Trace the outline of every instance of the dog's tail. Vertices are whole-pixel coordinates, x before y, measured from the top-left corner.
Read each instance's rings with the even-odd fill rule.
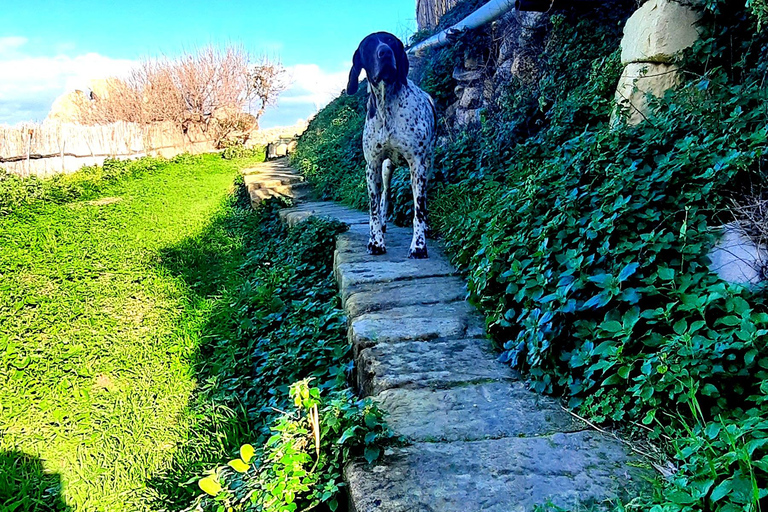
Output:
[[[437,115],[436,106],[434,101],[430,95],[425,93],[429,101],[433,115],[433,124],[435,132],[437,131]]]

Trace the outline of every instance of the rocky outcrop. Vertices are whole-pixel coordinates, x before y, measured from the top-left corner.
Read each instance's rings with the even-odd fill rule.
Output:
[[[699,37],[697,25],[701,15],[690,2],[685,0],[648,0],[630,17],[626,23],[621,44],[621,60],[625,68],[618,83],[616,92],[617,110],[614,116],[614,123],[623,118],[628,124],[636,124],[644,120],[649,112],[649,97],[661,97],[668,90],[678,84],[680,79],[679,70],[676,64],[681,53],[695,43]]]
[[[479,123],[481,110],[489,106],[502,95],[509,82],[515,80],[521,83],[534,83],[539,79],[538,60],[543,48],[546,23],[549,18],[548,14],[532,12],[510,12],[492,25],[491,29],[493,44],[490,45],[489,54],[479,55],[467,52],[454,70],[453,77],[457,84],[455,90],[456,100],[447,110],[448,123],[456,128],[464,128]]]

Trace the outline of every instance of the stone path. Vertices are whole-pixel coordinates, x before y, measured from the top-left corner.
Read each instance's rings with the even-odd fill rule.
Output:
[[[373,466],[354,460],[344,472],[349,486],[350,509],[358,512],[451,511],[533,512],[539,506],[554,505],[568,511],[596,510],[609,499],[635,494],[647,474],[619,441],[591,430],[561,408],[558,402],[528,391],[518,375],[497,360],[484,333],[482,317],[465,300],[466,288],[437,242],[431,241],[429,260],[407,260],[411,230],[391,226],[386,235],[388,254],[376,257],[367,255],[368,215],[335,204],[310,202],[280,212],[284,221],[293,225],[311,216],[334,218],[350,224],[350,230],[338,237],[334,266],[349,324],[349,339],[353,347],[359,389],[387,412],[387,422],[394,432],[408,440],[405,446],[387,449],[383,459]]]
[[[243,170],[244,181],[254,207],[264,200],[273,197],[280,197],[301,200],[308,196],[311,191],[311,186],[304,182],[303,177],[296,173],[290,166],[286,157],[271,161]]]

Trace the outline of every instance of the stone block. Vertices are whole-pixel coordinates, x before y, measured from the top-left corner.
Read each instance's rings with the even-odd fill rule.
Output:
[[[709,253],[710,267],[713,272],[717,273],[719,277],[727,282],[748,285],[755,285],[768,279],[768,248],[756,244],[737,223],[732,223],[722,227],[723,235],[719,242]]]
[[[644,120],[650,111],[648,96],[661,97],[669,89],[675,87],[679,82],[679,74],[678,69],[675,65],[646,63],[631,63],[626,66],[617,84],[616,99],[617,104],[625,113],[627,123],[632,125],[637,124]]]
[[[624,65],[631,63],[644,62],[669,64],[673,62],[679,53],[693,45],[699,38],[698,29],[696,25],[702,15],[696,9],[689,5],[672,0],[650,0],[641,6],[627,21],[624,29],[624,33],[621,43],[621,60]]]
[[[380,408],[387,411],[386,423],[396,435],[402,436],[410,442],[440,442],[471,441],[509,437],[529,437],[584,430],[588,427],[562,409],[557,401],[528,391],[522,383],[505,381],[473,384],[445,389],[416,389],[398,388],[385,390],[372,399]]]
[[[415,341],[407,343],[389,344],[379,344],[361,351],[357,361],[358,388],[367,396],[376,395],[391,388],[443,388],[462,383],[512,379],[518,376],[509,367],[499,362],[493,352],[489,341],[481,338],[472,338],[459,340],[441,341]]]
[[[407,341],[420,340],[479,337],[484,334],[484,321],[471,305],[465,302],[457,303],[411,306],[390,309],[386,311],[364,314],[350,321],[349,338],[356,352],[380,343],[398,343]]]
[[[649,471],[633,465],[636,460],[620,442],[593,432],[581,432],[538,437],[513,437],[494,440],[445,443],[419,443],[406,447],[387,450],[383,459],[372,467],[360,460],[347,465],[345,476],[349,484],[350,502],[355,512],[476,512],[533,512],[546,505],[553,505],[564,510],[607,510],[610,505],[607,500],[634,497],[639,490],[646,488],[645,479],[650,477]]]

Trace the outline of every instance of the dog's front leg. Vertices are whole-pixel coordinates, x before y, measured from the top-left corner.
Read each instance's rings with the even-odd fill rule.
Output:
[[[428,258],[428,254],[426,244],[426,188],[427,176],[429,168],[428,162],[424,158],[416,157],[409,163],[411,172],[411,181],[414,203],[413,236],[408,255],[409,258],[420,259]]]
[[[386,253],[386,249],[383,235],[382,222],[382,214],[380,210],[381,204],[382,170],[382,162],[379,158],[368,163],[366,172],[366,176],[369,198],[369,218],[370,236],[367,248],[368,253],[374,255],[380,255]]]

